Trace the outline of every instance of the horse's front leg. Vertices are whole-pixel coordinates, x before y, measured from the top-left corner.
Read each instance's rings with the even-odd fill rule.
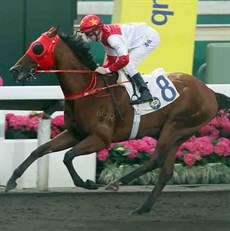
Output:
[[[92,134],[82,141],[75,146],[66,153],[63,161],[67,168],[72,178],[73,182],[75,186],[84,188],[89,189],[97,189],[98,187],[96,183],[90,180],[87,180],[84,182],[75,170],[73,164],[73,159],[78,156],[85,155],[95,152],[104,148],[107,146],[105,143],[110,144],[103,140],[98,136],[96,134]]]
[[[14,171],[12,175],[8,181],[5,190],[6,192],[16,188],[17,184],[16,181],[19,177],[23,176],[22,175],[31,164],[40,157],[41,157],[49,153],[63,150],[68,148],[74,146],[77,142],[70,133],[66,130],[60,134],[50,141],[40,146],[33,151],[23,162],[23,163],[18,166]]]

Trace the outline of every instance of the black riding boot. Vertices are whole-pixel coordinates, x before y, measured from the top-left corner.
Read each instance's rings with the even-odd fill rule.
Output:
[[[136,73],[138,74],[135,74],[132,78],[134,81],[141,95],[138,99],[131,102],[132,105],[137,104],[139,104],[150,101],[152,100],[152,96],[149,91],[149,90],[140,73]]]

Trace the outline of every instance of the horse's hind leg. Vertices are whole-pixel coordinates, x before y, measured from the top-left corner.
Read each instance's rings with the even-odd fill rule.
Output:
[[[169,155],[166,160],[164,165],[161,167],[157,182],[154,187],[154,188],[151,193],[141,207],[131,212],[131,214],[135,215],[138,214],[138,215],[149,212],[155,203],[157,199],[160,195],[166,184],[171,178],[173,176],[174,164],[176,156],[176,152],[178,148],[178,146],[176,146],[170,151]]]
[[[133,180],[148,172],[161,167],[164,165],[165,159],[167,155],[161,155],[158,153],[163,153],[156,150],[154,155],[152,155],[149,161],[144,164],[140,167],[126,175],[122,177],[118,180],[116,180],[108,184],[105,189],[107,190],[118,191],[119,187],[119,185],[123,185],[122,184],[126,185]],[[162,152],[165,153],[166,154],[167,152]]]
[[[43,156],[49,153],[59,151],[66,149],[75,145],[77,141],[73,138],[71,134],[66,130],[56,137],[50,141],[40,146],[33,151],[23,162],[23,163],[18,166],[14,171],[12,175],[8,181],[5,190],[6,192],[11,190],[15,188],[17,185],[16,181],[34,161]]]

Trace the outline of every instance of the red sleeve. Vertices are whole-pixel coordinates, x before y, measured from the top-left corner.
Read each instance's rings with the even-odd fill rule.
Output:
[[[102,66],[102,67],[106,68],[110,66],[116,62],[117,57],[115,56],[111,56],[107,55],[104,63]]]
[[[111,65],[109,66],[108,67],[111,72],[115,72],[121,69],[126,66],[129,62],[129,55],[122,55],[124,56],[119,56],[117,61]]]

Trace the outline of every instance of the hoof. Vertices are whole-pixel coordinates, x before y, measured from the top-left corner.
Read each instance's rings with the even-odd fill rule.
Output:
[[[7,192],[16,188],[17,184],[15,181],[8,181],[5,189],[5,192]]]
[[[142,208],[139,208],[135,210],[130,212],[129,214],[132,215],[141,215],[145,213],[148,213],[152,210],[150,209],[144,208],[146,209]]]
[[[87,179],[84,185],[84,188],[91,190],[98,189],[98,185],[94,182],[88,179]]]
[[[120,183],[117,181],[116,181],[109,183],[105,188],[105,190],[116,191],[120,190],[119,189],[119,187]]]

